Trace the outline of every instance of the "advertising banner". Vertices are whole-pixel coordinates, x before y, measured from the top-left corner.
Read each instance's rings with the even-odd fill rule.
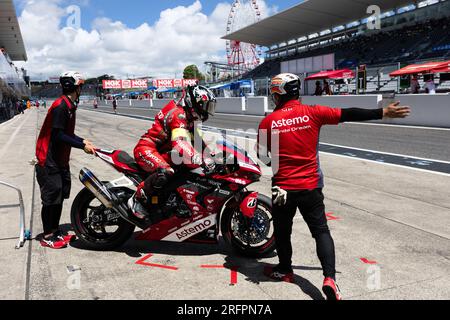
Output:
[[[193,85],[197,84],[198,80],[196,79],[156,79],[153,81],[153,85],[158,88],[172,88],[185,87],[189,85]]]
[[[103,80],[103,88],[106,89],[121,89],[122,87],[122,80]]]
[[[144,79],[135,79],[133,80],[103,80],[103,89],[148,89],[148,80]],[[196,79],[154,79],[153,82],[153,86],[159,88],[172,88],[185,87],[189,85],[193,85],[197,84],[198,80]]]
[[[148,81],[145,79],[136,79],[132,80],[103,80],[103,88],[106,89],[147,89],[148,87]]]

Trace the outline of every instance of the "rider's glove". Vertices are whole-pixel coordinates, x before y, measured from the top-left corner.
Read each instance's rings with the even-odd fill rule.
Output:
[[[203,169],[205,174],[208,175],[214,173],[216,168],[216,165],[214,160],[210,158],[206,158],[202,166]]]
[[[283,206],[286,205],[287,201],[287,197],[288,195],[287,191],[284,190],[279,187],[274,187],[272,188],[273,202],[274,204],[279,206]]]

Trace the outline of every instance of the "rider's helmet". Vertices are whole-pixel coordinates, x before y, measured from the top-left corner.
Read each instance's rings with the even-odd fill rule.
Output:
[[[203,86],[198,85],[194,86],[188,86],[185,98],[186,106],[200,116],[202,121],[204,122],[208,120],[210,116],[214,116],[215,112],[216,102],[216,98],[213,92],[209,89]]]
[[[297,75],[289,73],[284,73],[276,76],[271,80],[270,87],[270,92],[273,99],[276,105],[278,106],[289,100],[296,99],[300,96],[301,84],[301,80]]]
[[[69,72],[64,72],[60,77],[60,83],[64,92],[68,92],[70,93],[76,91],[77,87],[81,88],[85,82],[85,80],[83,76],[78,72],[74,71],[67,71]]]

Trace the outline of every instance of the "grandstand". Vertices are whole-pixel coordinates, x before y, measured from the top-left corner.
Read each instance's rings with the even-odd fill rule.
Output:
[[[433,60],[450,60],[450,1],[427,1],[411,3],[411,1],[367,1],[363,1],[337,0],[331,5],[329,1],[319,0],[309,0],[301,3],[296,6],[236,32],[223,38],[253,43],[267,47],[265,62],[253,70],[243,76],[243,78],[259,79],[269,77],[289,70],[287,65],[295,60],[334,54],[334,69],[347,68],[355,68],[359,65],[367,65],[368,84],[366,92],[399,92],[399,79],[389,77],[389,73],[398,69],[400,65]],[[367,6],[377,3],[382,9],[380,30],[371,30],[368,25]],[[295,72],[306,76],[322,70],[315,69],[313,65],[311,69]],[[450,83],[444,82],[438,89],[445,91],[450,89]],[[350,92],[356,92],[356,80],[348,85]],[[424,82],[420,78],[421,86]]]
[[[60,96],[62,91],[60,83],[51,83],[47,81],[39,82],[31,82],[31,88],[32,92],[31,93],[32,97],[35,97],[39,99],[46,98],[55,98]],[[93,84],[87,84],[83,86],[83,95],[97,96],[98,92],[97,91],[97,86]]]
[[[30,92],[27,83],[28,78],[24,69],[19,69],[14,65],[13,61],[27,61],[27,56],[13,1],[11,0],[0,0],[0,122],[9,119],[17,113],[16,106],[16,101],[25,97],[29,96]]]

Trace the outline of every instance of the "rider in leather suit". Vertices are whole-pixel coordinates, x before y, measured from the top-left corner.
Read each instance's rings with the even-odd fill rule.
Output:
[[[157,116],[153,125],[141,138],[134,151],[134,156],[136,161],[142,169],[150,174],[144,182],[140,184],[134,197],[130,199],[129,205],[137,217],[143,219],[149,215],[146,209],[149,199],[155,192],[164,188],[175,173],[173,166],[182,164],[191,169],[202,167],[206,173],[212,172],[215,167],[214,160],[208,156],[202,157],[202,150],[206,147],[202,139],[200,147],[195,148],[193,142],[195,134],[195,122],[199,121],[203,122],[207,121],[210,115],[214,115],[215,111],[216,99],[214,95],[208,88],[201,86],[190,86],[183,92],[183,96],[178,102],[172,101],[162,109]]]

